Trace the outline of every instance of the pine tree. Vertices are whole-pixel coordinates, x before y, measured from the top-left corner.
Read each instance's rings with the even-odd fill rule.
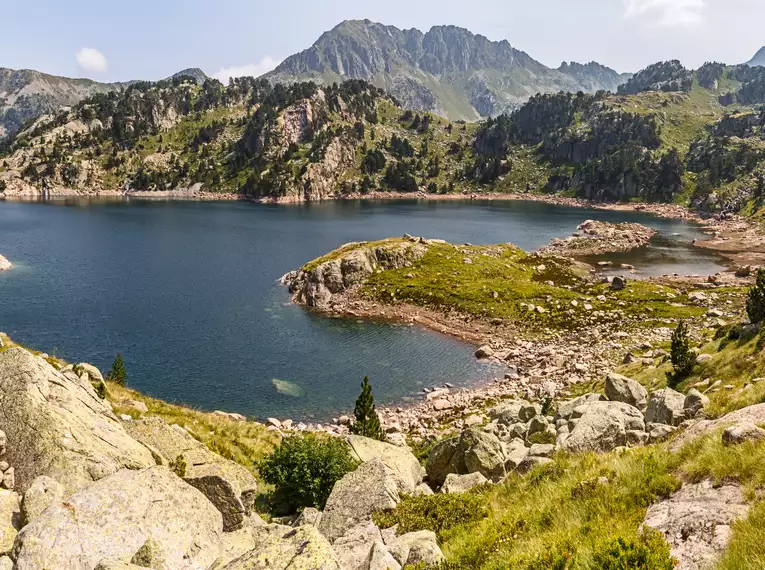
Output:
[[[382,441],[386,440],[377,414],[375,409],[374,398],[372,392],[372,387],[367,377],[365,377],[362,384],[362,390],[360,395],[356,401],[354,413],[355,417],[355,421],[349,430],[354,434]]]
[[[673,388],[690,375],[696,360],[696,354],[691,350],[687,327],[684,321],[680,321],[672,335],[671,344],[671,361],[673,365],[673,371],[667,375],[669,386]]]
[[[115,360],[106,378],[116,383],[124,386],[126,382],[127,373],[126,372],[121,354],[118,352],[116,356]]]
[[[749,319],[752,324],[757,324],[765,320],[765,270],[758,268],[755,285],[749,290],[746,308]]]

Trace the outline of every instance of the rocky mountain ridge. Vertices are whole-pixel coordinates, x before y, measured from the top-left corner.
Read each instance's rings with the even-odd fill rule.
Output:
[[[347,78],[364,79],[390,92],[409,109],[434,112],[450,119],[476,120],[481,117],[493,116],[517,107],[532,95],[542,92],[615,90],[626,76],[598,64],[565,64],[556,70],[547,67],[505,41],[494,42],[456,26],[435,26],[425,33],[415,29],[404,30],[365,20],[343,22],[323,35],[309,49],[289,57],[274,70],[264,76],[273,82],[290,82],[310,80],[327,84]]]

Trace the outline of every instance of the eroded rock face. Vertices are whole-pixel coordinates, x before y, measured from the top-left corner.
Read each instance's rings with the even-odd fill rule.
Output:
[[[341,570],[337,557],[331,546],[315,527],[307,525],[290,531],[281,536],[262,531],[256,536],[257,547],[223,566],[221,570],[257,570],[261,569],[278,570]]]
[[[332,543],[344,535],[349,528],[370,520],[373,512],[393,510],[400,501],[398,482],[392,471],[377,457],[363,464],[355,471],[347,474],[335,484],[326,504],[318,526],[321,533]]]
[[[663,533],[671,548],[671,554],[679,560],[678,570],[702,570],[711,567],[730,539],[732,523],[745,517],[749,508],[745,501],[740,487],[728,485],[713,489],[711,482],[706,481],[699,484],[685,484],[682,489],[669,498],[649,507],[644,521],[645,525]]]
[[[372,247],[365,247],[359,244],[349,244],[349,251],[319,265],[310,271],[294,271],[282,277],[281,282],[289,287],[295,302],[311,307],[324,308],[328,306],[333,295],[341,293],[354,286],[363,283],[378,267],[384,269],[393,269],[407,266],[419,259],[426,253],[426,247],[421,244],[405,242],[394,243]]]
[[[162,463],[168,464],[180,455],[184,456],[187,466],[184,480],[201,491],[218,509],[223,514],[224,528],[227,532],[241,528],[247,516],[252,513],[257,489],[257,482],[253,475],[245,468],[212,452],[180,426],[167,424],[162,418],[150,417],[137,420],[123,422],[125,429],[129,435],[161,455]]]
[[[155,461],[147,448],[133,439],[127,434],[106,403],[97,396],[89,383],[79,378],[73,373],[60,373],[44,360],[20,348],[12,348],[0,354],[0,427],[7,435],[9,444],[5,460],[15,467],[16,490],[24,492],[39,475],[46,475],[61,482],[66,492],[71,493],[94,481],[113,474],[124,468],[139,469],[155,465]]]
[[[205,569],[221,555],[222,519],[216,508],[198,491],[185,483],[165,467],[157,466],[139,471],[124,470],[96,482],[47,509],[20,532],[13,549],[13,557],[16,561],[16,570],[38,570],[45,567],[66,570],[92,570],[101,560],[130,560],[149,539],[153,540],[169,568],[196,570]]]

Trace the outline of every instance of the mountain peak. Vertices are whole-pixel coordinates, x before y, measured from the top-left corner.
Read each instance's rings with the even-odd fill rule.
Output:
[[[753,66],[765,66],[765,47],[764,45],[746,65]]]
[[[309,48],[284,60],[276,69],[265,76],[271,81],[288,83],[309,80],[319,83],[331,83],[348,78],[364,79],[392,93],[404,106],[418,110],[431,111],[453,119],[475,120],[514,109],[536,93],[557,92],[561,90],[580,91],[614,90],[622,80],[620,74],[602,66],[577,68],[576,72],[551,69],[514,47],[506,40],[494,41],[464,28],[452,25],[434,26],[425,33],[416,29],[404,30],[368,20],[346,20],[325,33]]]
[[[176,73],[171,76],[171,79],[182,77],[190,77],[196,81],[199,85],[203,85],[205,81],[210,78],[199,68],[187,68]]]

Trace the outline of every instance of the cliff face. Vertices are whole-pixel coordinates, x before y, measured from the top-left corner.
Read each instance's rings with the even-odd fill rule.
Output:
[[[405,30],[364,20],[344,22],[322,36],[309,49],[288,58],[266,77],[275,82],[290,82],[309,79],[322,83],[329,83],[346,78],[362,78],[388,90],[409,108],[436,112],[452,119],[473,120],[481,116],[492,116],[522,104],[529,96],[540,92],[613,90],[627,78],[599,64],[567,64],[556,70],[545,66],[505,41],[494,42],[456,26],[437,26],[425,33],[415,29]]]

